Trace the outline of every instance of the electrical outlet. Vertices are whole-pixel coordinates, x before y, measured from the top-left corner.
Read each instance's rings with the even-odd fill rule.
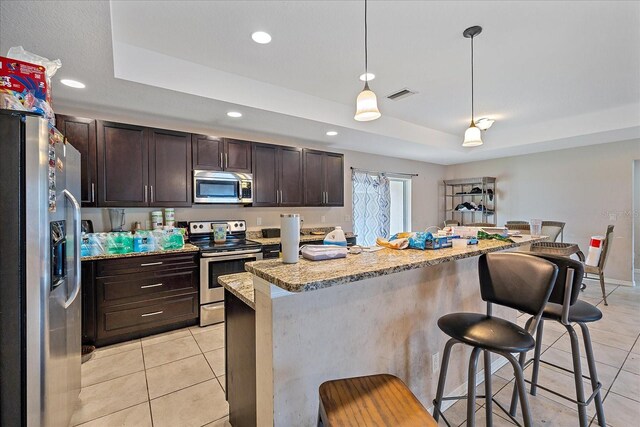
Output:
[[[432,354],[432,373],[436,373],[438,371],[440,363],[440,357],[439,352],[435,352],[437,353]]]
[[[617,221],[617,215],[614,213],[609,213],[609,220],[612,221]]]
[[[262,225],[262,219],[261,217],[257,217],[256,223],[258,226]]]
[[[351,216],[349,215],[345,215],[344,218],[344,222],[350,222],[351,220]]]
[[[321,223],[325,223],[326,221],[326,216],[322,215],[324,216],[321,216]]]

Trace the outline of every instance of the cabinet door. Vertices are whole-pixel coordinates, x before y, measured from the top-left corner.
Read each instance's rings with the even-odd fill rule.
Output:
[[[190,134],[167,130],[151,129],[149,143],[149,206],[191,206],[191,176],[192,172],[191,163],[191,147]]]
[[[253,206],[276,206],[278,202],[278,197],[277,193],[278,187],[277,159],[278,147],[264,144],[254,144],[253,149]]]
[[[193,169],[204,170],[210,170],[221,171],[223,168],[223,162],[224,150],[222,138],[213,137],[204,135],[194,135],[192,137],[192,153]]]
[[[326,153],[325,160],[326,187],[325,188],[325,200],[324,204],[330,206],[344,206],[344,178],[343,155],[330,153]]]
[[[300,206],[304,204],[303,187],[303,164],[302,149],[290,147],[281,147],[277,149],[279,153],[278,157],[279,161],[278,170],[278,185],[280,193],[279,205],[283,206]]]
[[[148,129],[144,127],[110,122],[97,121],[98,206],[105,207],[141,207],[148,206]]]
[[[224,138],[224,170],[232,172],[251,173],[252,162],[251,159],[251,142],[232,139]]]
[[[94,119],[57,115],[56,118],[56,126],[63,134],[71,145],[79,151],[81,155],[81,202],[83,207],[93,207],[97,206],[96,190],[97,183],[96,179],[97,175],[96,166],[96,122]]]
[[[324,170],[323,163],[324,153],[318,151],[303,149],[304,165],[304,205],[309,206],[318,206],[323,204],[324,180]]]

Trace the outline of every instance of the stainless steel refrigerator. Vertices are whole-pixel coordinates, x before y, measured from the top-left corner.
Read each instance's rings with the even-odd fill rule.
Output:
[[[80,390],[81,340],[80,211],[80,153],[69,144],[51,142],[47,121],[36,115],[0,109],[0,425],[59,427],[68,427]]]

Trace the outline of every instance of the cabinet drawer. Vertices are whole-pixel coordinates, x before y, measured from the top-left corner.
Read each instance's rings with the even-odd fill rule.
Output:
[[[197,252],[191,253],[181,253],[162,255],[154,255],[129,257],[107,260],[100,260],[96,262],[96,276],[100,277],[118,275],[128,275],[133,273],[150,272],[165,270],[174,270],[177,268],[192,268],[197,266]]]
[[[163,294],[170,293],[176,293],[197,292],[198,286],[198,274],[196,269],[191,268],[189,269],[178,269],[171,272],[167,271],[159,272],[146,272],[133,275],[122,275],[103,277],[97,279],[98,296],[98,303],[101,305],[109,305],[120,302],[124,299],[135,299],[140,300],[154,298]]]
[[[98,334],[103,338],[118,335],[126,334],[168,324],[196,318],[198,315],[198,301],[197,294],[191,294],[177,297],[173,297],[156,300],[147,305],[130,308],[130,305],[116,306],[101,312],[101,323]]]
[[[279,244],[274,244],[276,245],[263,245],[263,249],[262,251],[263,255],[263,259],[268,259],[279,258],[280,246]]]

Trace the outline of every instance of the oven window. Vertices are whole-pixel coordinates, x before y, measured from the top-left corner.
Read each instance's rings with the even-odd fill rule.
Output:
[[[209,280],[208,287],[211,289],[221,287],[218,283],[218,276],[245,272],[245,263],[258,260],[254,257],[242,259],[213,262],[209,262]]]
[[[203,180],[201,181],[196,181],[196,197],[203,198],[218,198],[237,199],[239,198],[238,187],[238,181],[225,181]]]

